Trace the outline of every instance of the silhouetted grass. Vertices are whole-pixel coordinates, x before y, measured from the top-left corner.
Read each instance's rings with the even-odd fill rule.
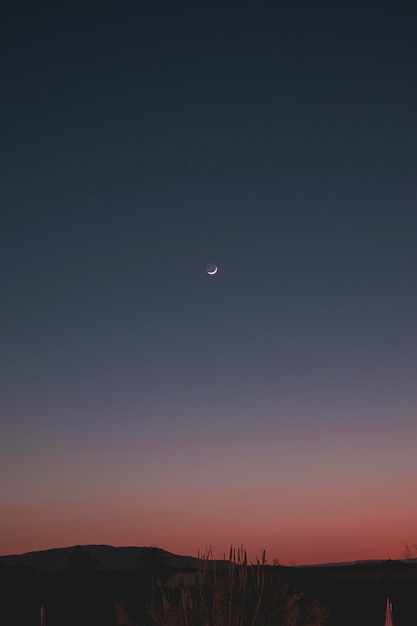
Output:
[[[290,587],[283,579],[278,569],[266,567],[265,553],[255,564],[248,564],[246,553],[242,547],[237,550],[231,548],[229,561],[214,561],[210,552],[199,559],[199,585],[170,589],[159,584],[159,591],[149,608],[149,615],[156,626],[323,626],[327,619],[327,610],[318,601],[306,602],[303,594]]]

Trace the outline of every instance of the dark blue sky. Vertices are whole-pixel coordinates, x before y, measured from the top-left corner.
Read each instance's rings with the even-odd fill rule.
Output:
[[[270,2],[244,3],[98,2],[44,3],[11,5],[2,28],[1,186],[0,190],[1,386],[2,455],[8,468],[26,457],[40,478],[30,493],[42,492],[50,449],[83,459],[93,447],[98,459],[85,471],[92,479],[101,473],[100,458],[116,439],[125,443],[137,472],[150,472],[136,465],[135,447],[173,443],[167,462],[171,473],[193,443],[216,442],[219,465],[227,475],[227,441],[257,458],[275,441],[318,441],[336,451],[347,436],[353,446],[380,431],[400,432],[398,464],[416,438],[417,310],[416,183],[417,93],[417,7],[407,2],[352,3]],[[4,487],[30,519],[29,488],[18,468],[5,478]],[[68,482],[53,484],[43,497],[58,511],[72,477],[68,468]],[[17,536],[6,526],[7,545],[32,547],[29,530]],[[384,484],[383,454],[377,446],[376,477],[378,484]],[[116,465],[118,479],[108,493],[118,492],[128,469]],[[219,273],[210,279],[203,270],[209,260],[219,264]],[[411,517],[396,529],[400,548]],[[362,471],[368,474],[371,455],[364,447]],[[119,540],[140,543],[119,527]],[[32,545],[44,545],[34,524]],[[98,541],[107,539],[96,530],[88,537]],[[197,485],[208,468],[202,460]],[[327,474],[335,471],[330,459]]]

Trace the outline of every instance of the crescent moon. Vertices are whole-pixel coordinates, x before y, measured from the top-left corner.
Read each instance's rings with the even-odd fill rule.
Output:
[[[217,273],[218,269],[217,265],[213,263],[209,263],[206,267],[206,271],[208,275],[214,275]]]

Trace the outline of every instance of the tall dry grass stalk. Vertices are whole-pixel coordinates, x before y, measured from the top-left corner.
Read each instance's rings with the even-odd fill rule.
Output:
[[[230,550],[229,560],[217,561],[213,559],[211,549],[199,558],[199,584],[193,587],[168,589],[159,584],[158,596],[149,608],[149,615],[157,626],[322,626],[326,623],[327,613],[319,602],[307,603],[302,594],[290,588],[283,580],[279,569],[266,567],[265,551],[255,564],[248,564],[245,550],[242,547]]]

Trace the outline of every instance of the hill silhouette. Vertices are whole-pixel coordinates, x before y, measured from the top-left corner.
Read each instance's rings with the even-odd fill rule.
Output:
[[[108,545],[81,545],[85,552],[90,553],[96,560],[96,570],[112,570],[117,571],[134,569],[141,558],[145,547],[130,546],[124,547],[116,547]],[[8,555],[0,556],[0,562],[9,565],[21,565],[42,571],[57,572],[64,569],[68,563],[68,559],[76,546],[55,548],[39,551],[34,551],[16,555]],[[194,557],[177,555],[163,550],[168,566],[172,569],[178,569],[197,566],[198,559]]]
[[[96,561],[96,570],[111,570],[118,571],[134,569],[142,557],[144,551],[148,546],[124,546],[118,547],[105,544],[93,544],[79,546],[86,552],[91,554]],[[42,571],[57,572],[66,568],[70,556],[76,545],[65,547],[55,548],[18,554],[0,555],[0,565],[3,563],[7,565],[21,565]],[[304,565],[294,566],[290,569],[307,568],[318,568],[327,567],[331,568],[360,567],[367,567],[384,568],[395,563],[413,563],[417,564],[417,559],[407,559],[395,561],[383,559],[379,560],[373,560],[321,563],[313,565]],[[171,569],[194,568],[198,566],[198,558],[190,556],[178,555],[161,549],[166,559],[168,565]]]

